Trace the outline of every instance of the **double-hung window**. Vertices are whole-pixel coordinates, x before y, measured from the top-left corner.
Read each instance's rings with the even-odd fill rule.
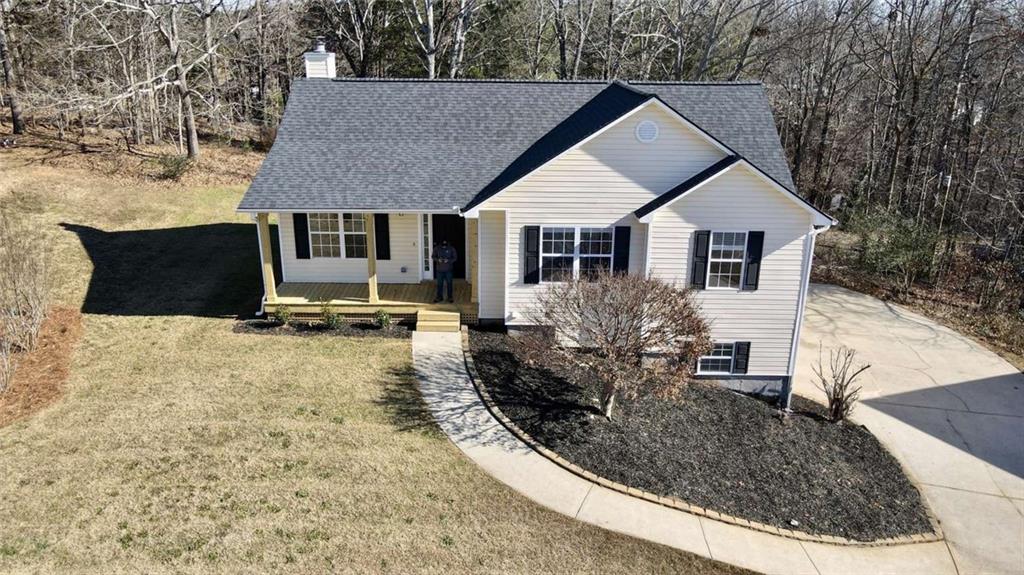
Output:
[[[579,277],[588,278],[594,278],[603,272],[609,272],[612,266],[613,248],[613,237],[614,233],[611,228],[580,228],[579,257]]]
[[[553,282],[566,281],[574,276],[573,270],[575,257],[576,229],[569,227],[554,227],[550,228],[544,227],[542,231],[541,252],[541,281]]]
[[[364,219],[362,214],[345,213],[340,215],[336,213],[310,213],[308,216],[311,252],[312,257],[319,258],[341,258],[343,253],[345,258],[367,258],[367,238]]]
[[[343,224],[345,255],[346,258],[367,258],[367,237],[365,225],[365,220],[362,214],[345,213],[343,216]]]
[[[727,374],[732,372],[733,368],[734,345],[731,343],[715,343],[708,354],[700,357],[698,363],[698,374]]]
[[[708,266],[707,288],[712,289],[740,289],[742,281],[746,242],[746,232],[712,232]]]
[[[341,246],[339,230],[339,218],[337,213],[310,213],[308,217],[311,249],[311,255],[316,258],[327,257],[341,258]]]
[[[614,235],[614,228],[570,227],[543,227],[541,235],[541,281],[546,282],[566,281],[576,277],[589,278],[595,277],[602,271],[610,271],[612,266]]]

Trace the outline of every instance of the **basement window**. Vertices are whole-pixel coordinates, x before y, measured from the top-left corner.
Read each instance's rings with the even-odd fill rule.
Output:
[[[731,343],[715,343],[709,354],[699,357],[697,374],[731,374],[733,365],[733,355],[734,345]]]

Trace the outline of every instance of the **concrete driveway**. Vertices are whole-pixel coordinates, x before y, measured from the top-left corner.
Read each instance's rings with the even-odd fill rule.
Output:
[[[870,429],[894,453],[921,487],[926,500],[939,519],[960,573],[1024,573],[1024,376],[1001,358],[968,338],[908,310],[859,293],[828,285],[812,285],[802,332],[795,383],[795,393],[821,398],[821,394],[813,385],[812,363],[818,359],[819,341],[824,347],[824,358],[827,363],[828,349],[843,344],[858,349],[860,359],[872,366],[863,379],[862,400],[852,417]]]

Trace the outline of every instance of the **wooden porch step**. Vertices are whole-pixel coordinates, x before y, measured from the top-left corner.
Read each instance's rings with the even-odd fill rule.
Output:
[[[450,312],[434,310],[421,310],[417,311],[417,319],[416,328],[418,331],[431,332],[458,332],[460,329],[460,314],[457,312]]]

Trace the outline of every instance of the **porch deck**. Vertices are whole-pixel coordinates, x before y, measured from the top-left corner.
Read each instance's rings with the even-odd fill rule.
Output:
[[[367,284],[345,283],[311,283],[287,282],[277,285],[277,299],[273,303],[267,302],[264,307],[265,311],[272,312],[279,306],[286,305],[295,313],[304,314],[319,313],[327,301],[333,312],[345,314],[371,314],[382,308],[392,314],[414,314],[420,310],[431,310],[459,312],[465,320],[475,320],[478,310],[478,304],[471,302],[471,285],[463,280],[454,280],[455,303],[433,303],[436,292],[436,282],[426,281],[414,284],[378,284],[379,302],[370,303],[368,297],[369,292]]]

